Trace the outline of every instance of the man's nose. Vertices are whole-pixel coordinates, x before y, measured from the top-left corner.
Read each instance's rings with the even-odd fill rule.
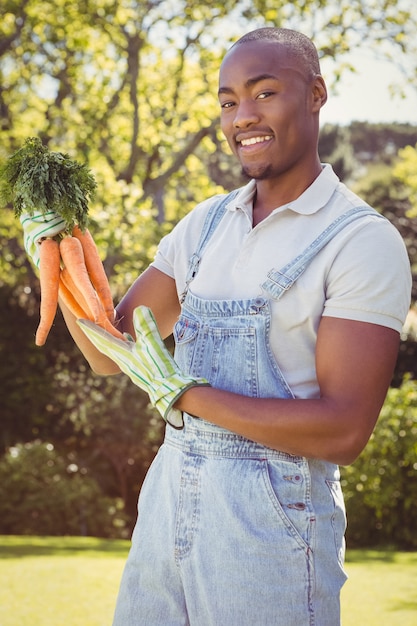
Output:
[[[246,128],[251,125],[259,122],[259,115],[257,111],[256,104],[252,102],[246,101],[240,103],[236,108],[235,116],[233,121],[234,127],[239,129]]]

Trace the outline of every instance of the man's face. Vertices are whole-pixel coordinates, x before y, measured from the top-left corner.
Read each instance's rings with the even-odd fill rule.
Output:
[[[220,71],[219,90],[219,99],[221,107],[221,128],[232,150],[238,158],[246,175],[259,180],[274,179],[308,161],[317,150],[317,117],[313,113],[313,88],[314,78],[308,77],[305,68],[301,67],[282,44],[262,41],[252,41],[235,46],[225,57]]]

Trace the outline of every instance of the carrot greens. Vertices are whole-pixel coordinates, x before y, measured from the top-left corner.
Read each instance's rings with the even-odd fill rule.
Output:
[[[88,202],[93,196],[97,186],[94,177],[86,166],[70,159],[69,155],[59,152],[53,152],[44,146],[39,138],[31,137],[26,140],[23,146],[12,155],[0,169],[0,198],[4,203],[12,202],[17,218],[25,212],[31,215],[35,212],[53,211],[64,219],[70,232],[75,223],[79,225],[82,230],[86,228],[88,220]]]
[[[90,319],[123,340],[124,335],[115,328],[114,309],[110,288],[96,245],[88,229],[88,204],[96,189],[95,179],[86,166],[70,159],[68,154],[49,151],[37,137],[30,137],[0,168],[0,201],[13,204],[15,216],[20,217],[24,228],[42,223],[41,231],[32,230],[32,234],[40,231],[39,239],[34,239],[34,245],[39,247],[39,274],[41,293],[40,322],[35,339],[36,345],[44,345],[55,317],[59,297],[76,318]],[[44,225],[54,213],[64,221],[63,232],[59,231],[57,235],[43,236]]]

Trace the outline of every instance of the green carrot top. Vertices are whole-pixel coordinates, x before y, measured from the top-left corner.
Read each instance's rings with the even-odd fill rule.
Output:
[[[0,200],[5,204],[12,202],[15,214],[18,218],[23,212],[29,213],[53,211],[62,217],[66,222],[69,230],[77,223],[83,231],[86,227],[88,220],[88,202],[93,196],[97,187],[94,177],[86,166],[70,159],[69,155],[58,152],[49,151],[37,137],[27,138],[22,148],[12,155],[0,169]]]

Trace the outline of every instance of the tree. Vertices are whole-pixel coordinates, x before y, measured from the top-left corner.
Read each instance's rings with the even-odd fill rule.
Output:
[[[390,389],[375,430],[366,448],[352,466],[342,468],[342,483],[345,495],[348,518],[347,540],[351,546],[363,546],[390,545],[404,549],[416,549],[415,522],[417,511],[417,382],[406,378],[400,388]]]
[[[365,174],[357,181],[354,187],[358,194],[390,220],[398,230],[406,244],[411,266],[413,279],[412,286],[412,305],[417,299],[417,224],[410,216],[411,207],[409,189],[396,174],[397,169],[394,156],[391,165],[386,164],[383,159],[378,161],[378,156],[374,154],[374,162],[368,163]],[[409,314],[408,322],[404,327],[395,371],[391,385],[397,387],[401,385],[404,375],[409,374],[416,376],[417,351],[415,309],[412,308]]]
[[[335,125],[325,124],[321,130],[319,141],[319,153],[322,162],[331,163],[335,172],[341,180],[347,181],[353,174],[358,163],[355,157],[351,139],[350,127],[342,127]]]
[[[400,178],[398,174],[401,168],[400,164],[387,165],[377,161],[367,166],[366,172],[354,185],[355,191],[390,220],[396,227],[405,241],[414,275],[413,300],[417,299],[417,248],[416,244],[417,232],[417,225],[411,217],[412,207],[412,191],[410,194],[410,186],[406,184],[407,179],[411,183],[412,179],[406,177]],[[409,149],[405,148],[401,153],[408,153]],[[416,152],[409,147],[412,154]],[[412,172],[412,164],[410,163],[410,167]]]
[[[271,25],[299,28],[315,39],[322,59],[332,58],[334,82],[348,66],[343,57],[352,48],[367,42],[400,63],[410,57],[416,48],[414,33],[417,19],[405,0],[308,1],[289,3],[283,0],[224,0],[206,4],[193,0],[123,0],[109,4],[103,0],[92,3],[83,0],[76,5],[70,0],[6,0],[4,16],[0,25],[0,55],[2,59],[0,102],[3,157],[16,149],[26,135],[37,134],[47,143],[83,157],[96,170],[100,190],[97,205],[106,207],[106,216],[97,208],[100,230],[110,252],[115,253],[108,216],[113,215],[118,237],[126,237],[156,216],[159,222],[176,219],[214,188],[196,152],[203,142],[207,151],[218,150],[217,131],[216,76],[220,58],[232,39],[252,27]],[[114,258],[108,264],[111,270],[120,261]],[[410,67],[409,80],[416,76]],[[140,201],[141,211],[133,210]]]
[[[411,124],[405,123],[391,123],[393,124],[359,122],[355,121],[349,126],[350,134],[350,141],[354,152],[363,163],[369,164],[376,160],[381,163],[391,165],[397,158],[398,152],[403,148],[407,146],[414,146],[417,141],[417,128]]]
[[[89,165],[98,182],[98,195],[91,207],[91,229],[99,246],[116,301],[152,258],[159,238],[201,199],[243,182],[218,129],[217,74],[223,52],[236,37],[257,26],[272,25],[299,28],[316,40],[322,60],[331,59],[331,84],[349,67],[343,60],[348,50],[364,42],[401,61],[413,57],[417,17],[402,0],[308,0],[290,3],[283,0],[216,0],[206,4],[193,0],[79,0],[3,0],[0,27],[0,161],[20,147],[27,136],[39,136],[49,148],[65,152]],[[137,490],[161,434],[161,427],[142,392],[120,383],[120,378],[100,382],[91,375],[66,332],[59,315],[47,345],[40,351],[33,348],[32,339],[37,319],[39,292],[37,276],[23,252],[20,226],[9,207],[0,209],[0,286],[3,305],[0,318],[1,380],[8,382],[3,446],[43,437],[65,456],[71,449],[83,469],[93,476],[107,493],[122,496],[131,513],[132,492]]]
[[[126,516],[123,512],[121,504],[117,499],[105,496],[94,479],[88,476],[83,476],[75,462],[77,458],[73,453],[67,456],[60,454],[51,443],[38,441],[13,447],[0,459],[0,533],[5,534],[76,535],[89,535],[105,537],[117,537],[126,536]]]
[[[397,163],[393,173],[395,177],[404,184],[409,194],[410,207],[407,213],[408,217],[413,218],[417,217],[417,142],[415,147],[408,145],[399,151]]]

